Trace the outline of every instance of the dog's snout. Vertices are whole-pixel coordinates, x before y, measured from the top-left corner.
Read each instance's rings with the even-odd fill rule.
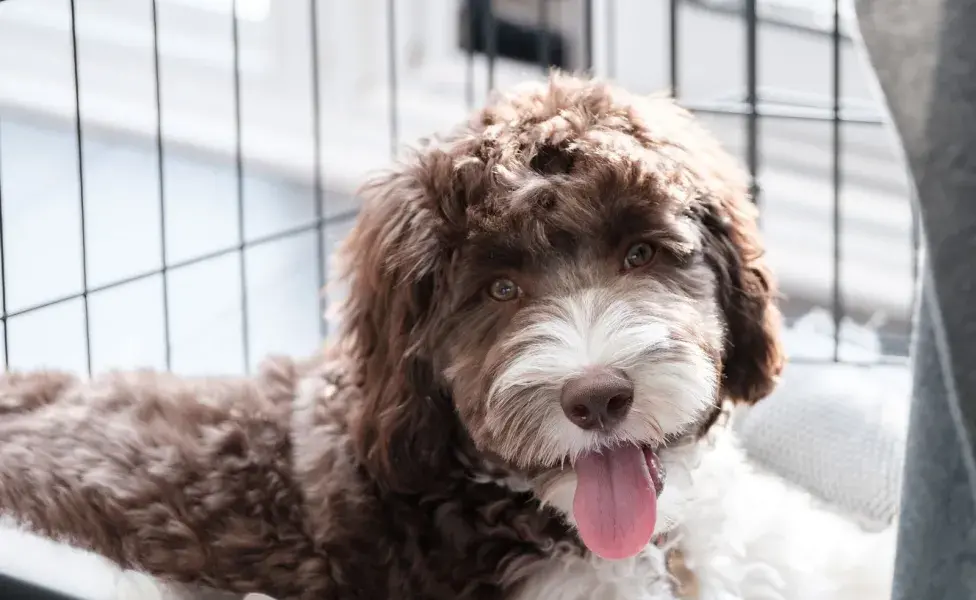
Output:
[[[570,380],[563,387],[561,397],[563,411],[569,420],[584,430],[609,429],[620,423],[628,414],[633,402],[634,384],[623,371],[607,368],[596,368]]]

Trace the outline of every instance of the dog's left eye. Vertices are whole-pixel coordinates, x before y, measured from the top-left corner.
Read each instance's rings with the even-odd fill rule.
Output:
[[[654,258],[655,252],[654,248],[647,242],[641,242],[633,245],[628,249],[624,259],[624,268],[629,270],[641,267],[646,265]]]
[[[502,302],[510,301],[516,299],[519,295],[519,288],[512,280],[505,278],[500,278],[492,282],[488,289],[488,293],[494,300]]]

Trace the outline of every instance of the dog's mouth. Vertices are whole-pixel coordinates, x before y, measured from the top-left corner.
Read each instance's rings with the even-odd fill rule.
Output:
[[[623,559],[636,555],[649,543],[653,535],[657,519],[657,499],[663,489],[665,474],[656,448],[629,444],[605,448],[585,453],[577,458],[574,464],[577,482],[573,506],[573,513],[582,542],[595,554],[608,559]]]

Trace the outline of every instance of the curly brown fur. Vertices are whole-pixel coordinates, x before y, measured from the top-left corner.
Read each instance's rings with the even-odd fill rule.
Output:
[[[686,406],[661,407],[659,398],[635,399],[636,424],[619,439],[646,435],[663,444],[710,422],[721,398],[754,403],[769,392],[782,366],[774,285],[764,263],[745,180],[731,160],[689,115],[666,99],[640,98],[598,82],[558,76],[499,99],[452,135],[417,152],[411,160],[366,187],[362,215],[345,248],[350,288],[343,335],[331,353],[303,362],[271,360],[255,378],[194,380],[146,372],[107,375],[88,382],[57,374],[8,374],[0,380],[0,512],[9,512],[37,530],[91,548],[120,564],[170,579],[239,591],[261,591],[283,598],[495,598],[508,596],[556,554],[586,552],[564,515],[539,503],[571,458],[560,441],[543,439],[553,424],[544,384],[524,392],[513,371],[534,347],[553,342],[544,331],[574,302],[600,315],[617,307],[649,323],[668,323],[662,352],[640,354],[643,360],[697,389]],[[656,255],[647,267],[620,275],[619,255],[633,240],[650,240]],[[516,279],[525,296],[515,303],[491,303],[483,289],[501,275]],[[517,478],[527,485],[498,485]]]
[[[341,364],[326,360],[311,367],[280,359],[268,362],[254,379],[192,381],[155,373],[114,374],[65,386],[62,376],[5,376],[0,382],[0,394],[14,396],[24,389],[35,393],[50,385],[52,402],[34,411],[0,419],[0,507],[36,530],[94,550],[121,565],[175,581],[242,592],[262,591],[280,598],[492,598],[507,572],[513,581],[566,535],[565,527],[549,513],[537,510],[530,499],[489,483],[476,484],[461,464],[436,491],[423,497],[391,495],[379,491],[357,464],[347,429],[348,417],[362,400],[359,388],[348,383]]]

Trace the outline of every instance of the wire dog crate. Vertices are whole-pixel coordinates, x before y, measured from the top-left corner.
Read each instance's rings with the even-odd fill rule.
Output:
[[[72,126],[76,200],[58,204],[77,215],[77,250],[63,259],[80,263],[80,285],[75,289],[14,303],[13,261],[22,227],[12,223],[14,159],[32,150],[17,147],[13,123],[24,108],[11,107],[11,94],[0,94],[0,310],[5,367],[21,367],[19,321],[65,304],[78,305],[84,368],[90,372],[105,367],[106,360],[96,360],[99,332],[92,326],[98,298],[110,292],[149,281],[158,282],[159,367],[174,368],[174,320],[193,300],[174,307],[174,295],[188,290],[179,273],[216,261],[234,262],[236,296],[237,336],[234,344],[244,371],[263,353],[254,341],[255,313],[249,279],[258,249],[301,237],[310,242],[305,261],[314,264],[314,279],[306,283],[308,319],[315,319],[320,337],[328,335],[327,299],[318,293],[329,281],[330,233],[355,219],[355,202],[334,202],[326,154],[342,154],[345,138],[332,136],[324,120],[333,113],[323,104],[338,88],[322,79],[323,47],[330,43],[320,24],[347,9],[339,2],[290,3],[291,35],[304,37],[305,66],[286,69],[290,77],[304,80],[300,102],[306,106],[309,138],[302,160],[312,209],[283,228],[256,228],[259,220],[249,219],[247,206],[250,164],[245,151],[249,122],[245,90],[249,64],[261,60],[260,53],[249,52],[242,40],[255,33],[248,28],[274,5],[260,0],[227,0],[223,19],[229,35],[226,70],[230,89],[228,136],[222,151],[229,157],[229,194],[235,205],[232,232],[224,244],[194,253],[173,253],[181,232],[172,230],[172,201],[181,191],[171,186],[166,108],[170,98],[163,45],[164,12],[171,3],[208,4],[202,0],[146,0],[147,41],[151,49],[150,147],[155,181],[144,182],[143,196],[152,196],[158,217],[155,250],[155,265],[99,280],[92,275],[92,245],[99,240],[90,219],[98,192],[91,187],[88,117],[86,113],[85,10],[106,0],[58,0],[70,42],[70,87],[73,92],[67,117]],[[832,344],[812,359],[858,361],[842,352],[842,323],[849,314],[864,322],[884,312],[890,323],[880,325],[886,355],[906,355],[918,228],[908,208],[906,186],[895,191],[905,202],[875,213],[883,220],[889,212],[898,213],[901,241],[867,251],[901,256],[902,287],[881,300],[899,297],[896,309],[854,308],[845,287],[845,189],[862,174],[845,170],[847,128],[881,128],[878,110],[844,97],[846,56],[850,51],[843,20],[843,2],[832,0],[827,31],[801,31],[795,22],[777,25],[796,38],[819,36],[824,51],[811,60],[829,72],[828,91],[814,98],[784,93],[762,82],[763,62],[776,55],[761,50],[776,12],[760,0],[661,0],[663,55],[664,83],[684,105],[706,118],[724,120],[754,181],[753,191],[767,231],[777,230],[775,215],[781,197],[765,187],[766,163],[779,150],[764,151],[764,130],[779,122],[820,127],[814,146],[820,157],[818,216],[829,219],[829,229],[817,245],[823,272],[816,295],[806,298],[787,287],[787,315],[795,317],[814,306],[827,306]],[[627,80],[619,67],[634,54],[621,29],[639,4],[613,0],[430,0],[455,33],[449,42],[463,59],[447,77],[461,83],[464,109],[474,108],[488,91],[499,87],[500,73],[514,63],[538,76],[553,66]],[[371,0],[365,3],[382,22],[382,34],[374,33],[372,53],[385,60],[382,89],[385,123],[372,123],[394,156],[403,141],[415,137],[405,113],[412,111],[410,62],[418,60],[400,35],[406,25],[418,20],[402,2]],[[696,99],[686,83],[703,65],[682,58],[697,51],[698,43],[688,43],[689,29],[689,23],[707,13],[722,14],[743,48],[741,59],[725,57],[715,72],[738,70],[742,87],[715,98]],[[0,27],[14,7],[29,0],[1,0]],[[861,214],[861,228],[876,226]],[[804,164],[803,147],[792,157]],[[640,79],[631,66],[630,81]],[[796,232],[787,230],[780,237],[791,238]],[[788,255],[774,248],[770,256]],[[0,64],[0,91],[5,74]],[[883,274],[884,266],[868,269]]]

